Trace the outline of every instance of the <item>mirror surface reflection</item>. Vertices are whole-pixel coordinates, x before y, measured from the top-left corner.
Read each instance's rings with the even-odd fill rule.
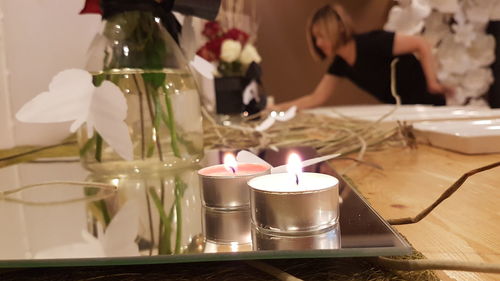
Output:
[[[117,176],[90,174],[82,169],[79,163],[22,164],[18,167],[21,177],[29,178],[30,184],[53,180],[67,180],[109,183],[118,187],[116,191],[92,186],[49,185],[25,190],[9,197],[20,200],[0,201],[1,220],[12,227],[1,227],[0,240],[4,249],[0,255],[0,266],[43,266],[58,263],[96,264],[115,263],[146,263],[153,258],[166,262],[212,260],[227,259],[230,253],[232,259],[282,257],[308,257],[365,256],[407,254],[410,248],[368,205],[340,176],[339,220],[337,224],[321,231],[299,235],[272,234],[261,231],[251,224],[250,207],[231,210],[220,210],[204,207],[200,195],[200,181],[197,171],[202,166],[222,163],[223,151],[212,151],[206,155],[200,167],[190,167],[157,174]],[[274,166],[284,163],[287,153],[286,149],[278,152],[269,150],[258,155]],[[335,175],[334,171],[326,164],[305,168],[310,171]],[[314,152],[307,148],[296,148],[305,159],[314,157]]]

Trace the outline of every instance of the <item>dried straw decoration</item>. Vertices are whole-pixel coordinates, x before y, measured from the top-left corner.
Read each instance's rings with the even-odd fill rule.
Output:
[[[349,154],[358,151],[358,159],[361,159],[365,151],[370,150],[382,149],[388,146],[414,146],[415,142],[410,126],[400,123],[389,129],[379,126],[379,122],[358,121],[342,117],[336,118],[320,115],[299,112],[295,118],[286,122],[277,122],[269,130],[262,132],[257,131],[253,128],[258,124],[258,121],[250,121],[235,125],[222,125],[215,122],[205,111],[204,140],[206,148],[213,149],[217,148],[240,149],[246,149],[257,150],[270,147],[310,146],[316,149],[319,155],[334,153]]]

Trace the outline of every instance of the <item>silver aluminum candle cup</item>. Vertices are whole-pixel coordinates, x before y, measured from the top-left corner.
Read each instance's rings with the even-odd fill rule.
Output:
[[[332,227],[318,233],[307,235],[274,235],[261,232],[258,228],[252,226],[251,233],[252,231],[253,250],[305,250],[328,249],[340,249],[340,231],[337,223]]]
[[[250,212],[249,208],[225,211],[203,207],[203,230],[206,241],[229,244],[230,243],[242,244],[251,243],[251,233]]]
[[[224,165],[217,165],[204,168],[198,171],[198,173],[201,179],[201,193],[203,205],[207,207],[219,209],[235,209],[249,207],[249,189],[247,183],[252,178],[270,173],[270,167],[259,164],[241,163],[238,166],[238,170],[235,175],[230,174],[230,172],[225,171]]]
[[[252,223],[263,232],[276,233],[284,233],[294,235],[300,235],[317,232],[330,227],[336,224],[339,216],[339,203],[338,180],[332,176],[315,173],[302,173],[302,185],[298,186],[295,183],[292,176],[286,173],[268,175],[257,177],[249,181],[248,184],[250,186],[251,214]]]

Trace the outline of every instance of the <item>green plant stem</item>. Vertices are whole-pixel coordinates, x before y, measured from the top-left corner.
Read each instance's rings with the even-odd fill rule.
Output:
[[[95,133],[93,137],[92,135],[92,138],[88,139],[81,149],[80,149],[79,153],[80,157],[83,157],[86,153],[92,146],[95,143],[96,137]]]
[[[173,152],[176,157],[180,158],[181,156],[178,146],[178,139],[177,134],[175,128],[175,123],[172,106],[170,100],[170,92],[168,89],[165,95],[165,102],[167,110],[167,115],[168,113],[169,119],[167,125],[169,128],[170,133],[171,137],[171,144]]]
[[[176,235],[175,252],[176,254],[180,253],[181,249],[182,221],[182,208],[181,203],[182,205],[181,199],[183,194],[180,193],[184,193],[182,191],[183,187],[182,186],[181,181],[176,175],[175,180],[175,196],[176,216],[176,220],[177,224],[176,229]]]
[[[95,133],[95,137],[96,147],[95,154],[95,158],[97,162],[101,162],[102,160],[102,146],[103,140],[101,136],[96,132]]]
[[[147,103],[149,111],[152,124],[155,129],[154,133],[155,135],[155,141],[158,152],[159,159],[162,163],[163,161],[163,155],[161,147],[161,142],[159,132],[159,127],[156,126],[155,121],[156,120],[155,115],[153,110],[153,106],[150,95],[152,95],[148,89],[146,87],[146,93]]]
[[[150,244],[149,255],[151,256],[153,251],[154,245],[154,234],[152,216],[150,199],[148,195],[147,187],[148,185],[146,181],[146,190],[145,194],[146,198],[147,206],[148,219],[150,236]]]
[[[159,213],[160,219],[163,223],[164,227],[163,226],[164,239],[162,245],[159,245],[159,254],[170,254],[172,253],[171,248],[170,238],[171,228],[169,221],[170,222],[172,218],[171,214],[167,216],[161,203],[161,201],[155,190],[153,188],[149,188],[149,192],[154,203],[157,208]]]
[[[71,141],[67,142],[64,142],[59,144],[40,147],[33,149],[20,153],[4,157],[0,157],[0,162],[3,161],[7,161],[11,160],[25,156],[33,154],[47,150],[63,146],[75,145],[77,141]]]
[[[144,119],[143,100],[143,96],[142,91],[139,90],[137,81],[136,80],[135,75],[134,78],[138,92],[139,105],[140,115],[140,120],[141,140],[141,159],[144,159],[145,157],[145,130]]]
[[[99,200],[101,201],[95,202],[96,207],[102,211],[103,218],[105,225],[106,226],[110,224],[111,218],[108,211],[106,202],[103,200]]]
[[[163,209],[164,204],[165,190],[164,179],[162,178],[160,178],[160,202],[162,207],[163,213],[164,211],[164,207]],[[159,227],[159,234],[158,238],[159,242],[158,241],[159,246],[163,244],[164,237],[163,236],[164,224],[163,220],[160,220]]]

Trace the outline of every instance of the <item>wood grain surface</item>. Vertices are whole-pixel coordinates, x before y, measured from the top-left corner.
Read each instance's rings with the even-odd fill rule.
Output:
[[[376,152],[371,152],[365,155],[364,161],[377,163],[383,169],[378,169],[368,165],[361,165],[353,169],[347,169],[345,174],[350,177],[361,192],[377,211],[386,219],[414,216],[437,199],[442,192],[467,171],[492,163],[500,161],[500,154],[478,155],[465,155],[420,144],[417,149],[397,148]],[[500,264],[500,167],[470,177],[457,192],[443,202],[428,216],[416,224],[394,227],[399,231],[420,251],[429,259],[482,262]],[[500,280],[500,275],[445,271],[436,273],[444,280]],[[333,161],[334,167],[341,173],[351,164],[346,161]]]

